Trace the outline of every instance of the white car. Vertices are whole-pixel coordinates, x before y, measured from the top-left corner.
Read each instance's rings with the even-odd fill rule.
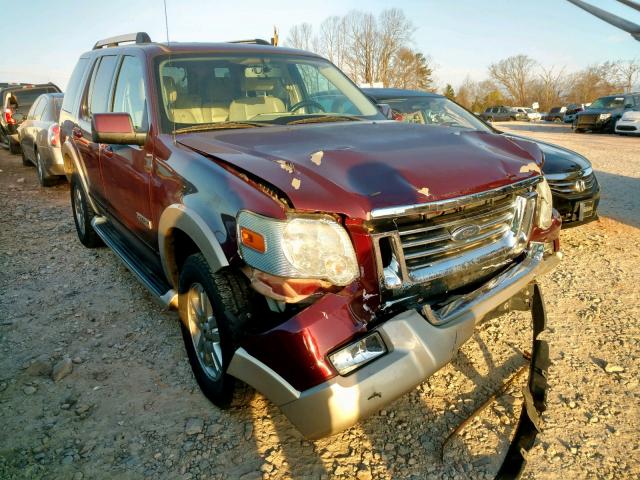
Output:
[[[640,134],[640,111],[626,111],[622,116],[617,122],[615,128],[615,133],[620,134]]]
[[[514,108],[518,113],[526,115],[527,120],[530,121],[540,121],[541,119],[541,114],[531,108],[525,107],[514,107]]]

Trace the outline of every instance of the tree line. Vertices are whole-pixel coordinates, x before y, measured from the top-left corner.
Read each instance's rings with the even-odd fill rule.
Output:
[[[580,104],[589,103],[602,96],[633,91],[640,77],[640,63],[639,59],[610,61],[589,65],[576,72],[567,73],[564,68],[546,67],[527,55],[515,55],[491,64],[488,69],[488,78],[481,81],[475,81],[467,77],[458,88],[454,95],[456,101],[467,108],[477,112],[494,105],[530,106],[538,101],[540,110],[547,111],[553,107],[573,103]]]
[[[370,84],[379,83],[386,87],[431,91],[435,91],[434,65],[430,57],[413,48],[415,27],[401,9],[393,8],[382,11],[378,16],[366,12],[354,10],[343,16],[329,16],[316,28],[308,22],[295,25],[289,30],[285,40],[286,46],[315,52],[327,58],[340,68],[357,84]],[[468,77],[455,89],[449,84],[440,92],[476,113],[494,105],[531,106],[536,101],[541,111],[548,111],[551,107],[574,103],[589,103],[601,96],[634,90],[640,77],[640,63],[639,59],[610,61],[586,66],[580,71],[569,73],[563,68],[546,67],[527,55],[521,54],[503,59],[488,66],[487,79],[476,81]]]

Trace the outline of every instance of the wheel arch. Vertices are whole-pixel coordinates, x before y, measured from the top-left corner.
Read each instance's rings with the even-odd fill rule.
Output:
[[[228,260],[215,234],[199,214],[193,210],[181,204],[175,204],[166,208],[162,214],[158,226],[158,245],[163,269],[167,278],[174,287],[178,287],[179,269],[181,264],[190,253],[199,252],[203,254],[213,273],[229,265]]]

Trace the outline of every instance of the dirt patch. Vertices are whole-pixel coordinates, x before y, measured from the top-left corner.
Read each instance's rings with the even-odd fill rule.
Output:
[[[0,150],[0,409],[0,478],[318,478],[492,478],[506,452],[522,400],[520,381],[449,443],[442,462],[439,448],[450,431],[525,363],[521,354],[530,348],[529,315],[512,313],[484,324],[451,364],[377,415],[332,438],[313,442],[303,440],[278,410],[258,394],[247,393],[248,404],[222,412],[203,399],[190,372],[175,314],[161,309],[108,249],[85,250],[75,236],[66,183],[47,190],[38,188],[34,169],[22,166],[19,157]],[[550,324],[545,337],[551,344],[550,393],[543,431],[530,455],[524,478],[611,478],[637,478],[640,474],[638,435],[640,424],[638,370],[640,355],[640,187],[640,139],[598,135],[576,135],[559,125],[537,132],[528,124],[499,124],[503,129],[519,127],[518,132],[574,148],[592,160],[603,189],[600,221],[562,232],[566,261],[542,282]],[[53,367],[65,368],[63,378],[52,380]]]

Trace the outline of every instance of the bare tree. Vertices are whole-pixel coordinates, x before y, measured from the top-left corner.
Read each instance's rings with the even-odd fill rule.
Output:
[[[617,73],[618,81],[622,86],[625,92],[631,92],[636,84],[636,82],[640,76],[640,62],[637,58],[625,61],[619,61],[617,65]]]
[[[574,103],[584,103],[591,102],[599,97],[617,93],[623,88],[618,82],[617,73],[617,62],[603,62],[605,63],[591,65],[571,76],[567,100]]]
[[[320,29],[318,41],[319,47],[319,52],[340,68],[343,69],[345,66],[346,30],[344,17],[332,16],[325,19],[320,25]]]
[[[566,81],[564,69],[556,70],[554,67],[546,68],[541,65],[538,77],[533,83],[532,87],[533,99],[538,102],[542,111],[546,111],[563,103],[563,96],[566,85]]]
[[[526,55],[512,56],[490,65],[489,70],[490,77],[503,87],[507,94],[519,105],[526,105],[529,101],[529,88],[534,77],[534,72],[537,62]]]
[[[378,20],[379,32],[379,38],[375,76],[377,80],[382,82],[385,86],[389,86],[393,63],[400,49],[406,46],[409,42],[415,29],[410,21],[407,19],[402,10],[396,8],[383,11],[380,15]]]
[[[288,33],[285,44],[290,47],[305,50],[313,50],[313,48],[317,42],[314,41],[313,28],[311,24],[307,23],[300,23],[302,24],[292,26]]]

